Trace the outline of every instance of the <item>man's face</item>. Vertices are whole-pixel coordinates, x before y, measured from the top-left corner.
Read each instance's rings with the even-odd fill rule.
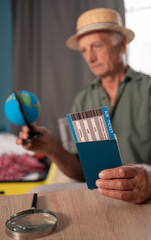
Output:
[[[78,43],[80,51],[88,65],[93,74],[97,76],[104,77],[112,75],[117,71],[119,67],[122,60],[122,56],[125,52],[125,48],[124,44],[120,43],[118,45],[114,46],[112,44],[112,40],[110,32],[94,32],[96,33],[92,33],[82,36],[78,41]]]

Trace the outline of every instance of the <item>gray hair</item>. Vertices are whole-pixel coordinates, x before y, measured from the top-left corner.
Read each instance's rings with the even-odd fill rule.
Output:
[[[117,32],[111,32],[111,36],[112,46],[115,46],[119,44],[124,38],[125,37],[121,34]]]

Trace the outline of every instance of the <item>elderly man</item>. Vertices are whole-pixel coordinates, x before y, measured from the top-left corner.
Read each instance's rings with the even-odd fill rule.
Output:
[[[100,172],[96,184],[100,193],[106,196],[136,203],[142,203],[151,197],[151,152],[150,147],[151,139],[150,122],[151,124],[150,113],[150,100],[151,78],[147,75],[136,72],[127,65],[125,56],[126,50],[126,45],[134,39],[134,32],[122,26],[121,17],[115,10],[99,8],[87,11],[80,16],[77,22],[77,33],[68,39],[66,44],[69,48],[80,51],[89,67],[96,77],[94,81],[77,95],[73,105],[72,112],[76,112],[99,107],[107,106],[109,111],[114,131],[117,135],[120,150],[122,158],[123,166],[112,169],[107,169]],[[34,126],[35,131],[44,132],[44,136],[30,143],[23,144],[23,139],[27,139],[29,130],[25,125],[20,133],[20,139],[17,140],[17,144],[22,144],[27,149],[46,154],[65,174],[72,178],[83,181],[84,177],[81,165],[77,153],[77,149],[72,149],[72,153],[65,150],[46,128]]]

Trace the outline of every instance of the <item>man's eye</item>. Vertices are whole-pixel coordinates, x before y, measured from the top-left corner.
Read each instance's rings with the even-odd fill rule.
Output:
[[[86,51],[87,50],[84,49],[80,50],[81,54],[85,53]]]
[[[97,48],[99,48],[103,46],[101,44],[97,44],[93,46]]]

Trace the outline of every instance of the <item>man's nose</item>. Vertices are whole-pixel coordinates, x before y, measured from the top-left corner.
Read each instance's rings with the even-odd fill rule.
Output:
[[[96,55],[94,51],[90,50],[91,51],[88,51],[87,57],[87,61],[90,63],[94,62],[96,59]]]

